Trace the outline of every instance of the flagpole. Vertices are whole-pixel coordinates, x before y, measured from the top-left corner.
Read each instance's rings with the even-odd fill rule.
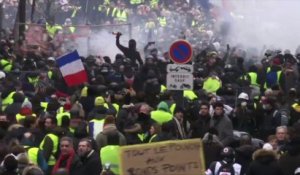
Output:
[[[34,17],[36,4],[36,0],[34,0],[32,1],[31,14],[31,19],[30,17],[32,23],[34,21]]]
[[[86,0],[85,13],[85,24],[88,24],[88,12],[89,0]]]

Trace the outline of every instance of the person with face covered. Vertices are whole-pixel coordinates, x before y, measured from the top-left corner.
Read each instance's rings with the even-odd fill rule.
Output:
[[[255,124],[255,120],[253,116],[253,111],[251,108],[251,107],[248,94],[244,92],[243,92],[239,94],[238,99],[237,98],[238,103],[235,110],[233,116],[235,117],[233,118],[234,128],[240,131],[244,131],[249,133],[253,133]]]
[[[136,41],[134,39],[130,39],[129,42],[129,47],[126,47],[120,44],[120,36],[122,35],[119,31],[116,35],[116,44],[118,48],[122,51],[125,56],[131,60],[131,64],[134,66],[137,66],[137,61],[140,67],[141,66],[143,65],[143,62],[141,58],[140,54],[136,49]]]
[[[91,175],[98,175],[100,174],[102,170],[102,166],[100,160],[100,158],[98,152],[93,149],[92,139],[84,138],[80,140],[77,151],[78,155],[83,163],[81,171],[82,174]]]
[[[233,128],[231,120],[225,115],[224,114],[224,106],[222,102],[215,102],[214,106],[213,104],[214,112],[213,116],[210,120],[210,126],[211,128],[215,128],[218,131],[220,140],[223,144],[225,146],[229,145],[232,142],[233,138]]]

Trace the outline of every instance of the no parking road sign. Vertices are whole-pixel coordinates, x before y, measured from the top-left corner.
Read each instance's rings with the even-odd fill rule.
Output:
[[[174,63],[183,64],[187,63],[188,62],[192,59],[193,52],[192,51],[192,47],[190,43],[184,40],[177,40],[179,41],[175,41],[171,46],[169,50],[169,54],[171,59]]]

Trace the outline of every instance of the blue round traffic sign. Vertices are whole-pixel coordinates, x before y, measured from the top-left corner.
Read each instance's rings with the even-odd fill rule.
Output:
[[[192,59],[193,52],[192,51],[192,47],[190,43],[185,40],[179,40],[177,41],[176,41],[170,46],[169,53],[171,59],[174,63],[183,64],[187,63],[188,62]]]

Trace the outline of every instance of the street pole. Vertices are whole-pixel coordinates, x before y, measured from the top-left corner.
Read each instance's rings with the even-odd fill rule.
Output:
[[[31,22],[34,22],[34,17],[36,4],[36,0],[33,0],[31,10],[31,16],[30,20],[31,18]]]
[[[4,29],[3,28],[3,2],[4,1],[0,0],[0,30]],[[2,38],[2,31],[0,31],[0,38]]]
[[[24,38],[25,27],[26,17],[26,0],[20,0],[19,3],[18,12],[19,24],[18,22],[19,28],[19,38],[25,39]]]

